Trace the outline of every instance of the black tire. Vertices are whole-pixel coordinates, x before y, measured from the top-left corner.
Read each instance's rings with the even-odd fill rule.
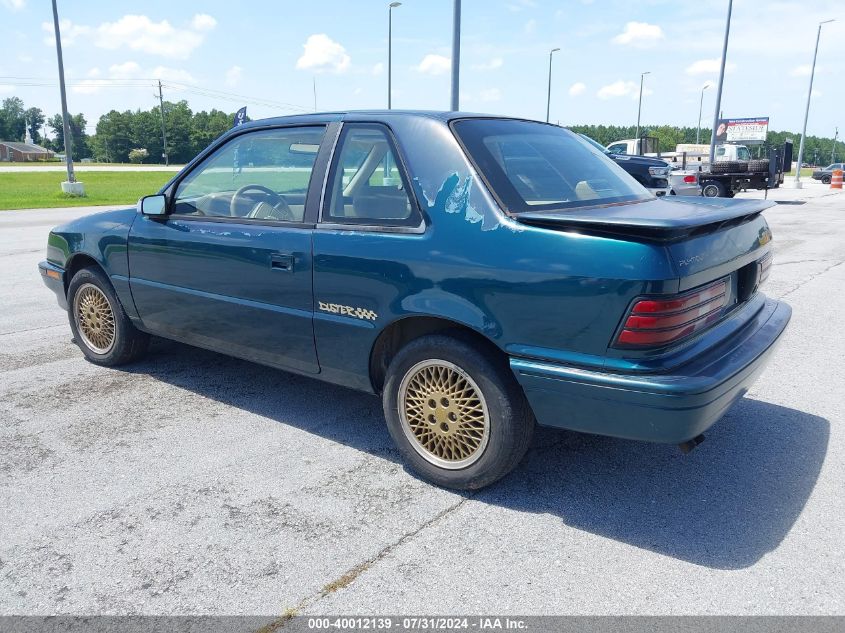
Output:
[[[94,364],[105,366],[118,366],[140,358],[147,350],[151,336],[139,330],[132,324],[106,275],[99,268],[89,267],[80,270],[74,275],[69,285],[67,297],[69,322],[75,341],[87,359]],[[103,303],[104,298],[108,306]]]
[[[770,163],[769,159],[758,159],[756,160],[752,160],[748,162],[748,171],[751,173],[769,173]]]
[[[832,177],[829,175],[823,175],[821,179],[822,184],[827,185],[831,184]]]
[[[702,196],[707,197],[727,197],[728,191],[724,184],[718,181],[703,181],[701,185]]]
[[[505,476],[516,467],[527,451],[533,434],[535,421],[529,405],[505,360],[461,332],[423,336],[409,343],[396,354],[388,369],[383,392],[383,406],[389,432],[410,468],[429,482],[452,489],[480,489]],[[450,440],[446,434],[466,427],[460,418],[447,417],[445,406],[458,402],[449,403],[436,389],[422,395],[409,386],[415,377],[428,370],[448,372],[456,370],[455,376],[464,381],[461,393],[464,401],[477,403],[486,410],[484,440],[474,437],[477,448],[464,459],[445,465],[435,464],[433,460],[443,460],[416,438],[430,438],[432,442],[444,440],[440,447],[449,445]],[[411,404],[400,414],[400,402],[414,401],[415,393],[418,405]],[[419,411],[414,432],[409,415],[416,416]],[[480,391],[481,397],[473,400],[475,387]],[[426,427],[425,415],[431,421],[432,427]],[[447,380],[444,384],[456,384]],[[416,384],[429,385],[424,381]],[[452,425],[451,431],[445,427]]]
[[[730,173],[736,173],[739,169],[739,161],[719,161],[711,164],[710,169],[711,173],[717,174]]]

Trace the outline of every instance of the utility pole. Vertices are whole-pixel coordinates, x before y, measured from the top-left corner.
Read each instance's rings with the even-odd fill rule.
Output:
[[[711,137],[709,155],[709,161],[711,165],[714,163],[715,155],[715,149],[722,94],[729,37],[733,0],[729,0],[724,39],[723,48],[721,59],[719,79],[718,83]]]
[[[459,111],[459,80],[460,58],[460,42],[461,20],[461,0],[454,0],[453,21],[452,62],[451,91],[451,111]]]
[[[67,186],[63,183],[62,188],[63,192],[73,195],[81,196],[85,194],[81,183],[77,183],[74,172],[72,155],[73,145],[72,134],[67,105],[60,30],[56,0],[52,0],[52,4],[57,53],[58,67],[63,123],[64,146],[66,155],[67,177]]]
[[[813,60],[811,68],[810,80],[807,97],[802,133],[799,148],[798,158],[794,182],[795,189],[801,188],[800,177],[800,173],[802,165],[806,133],[814,79],[820,36],[823,25],[834,21],[832,18],[819,23],[815,45]]]
[[[389,19],[388,30],[388,83],[387,106],[388,110],[392,108],[392,10],[397,7],[401,6],[401,2],[395,1],[397,2],[391,2],[388,6]]]
[[[703,104],[704,91],[710,87],[710,83],[705,83],[702,88],[701,92],[699,113],[697,130],[696,131],[696,144],[700,143],[701,120],[702,116]]]
[[[650,74],[650,70],[645,72],[641,73],[641,78],[639,96],[638,115],[637,119],[636,134],[636,154],[643,154],[641,147],[640,136],[640,124],[641,110],[643,90],[643,86],[644,76]]]
[[[560,50],[560,48],[552,48],[549,53],[549,64],[548,83],[547,102],[546,119],[546,123],[548,123],[550,118],[550,101],[551,97],[552,77],[552,59],[554,53]]]
[[[833,144],[831,152],[831,163],[835,163],[835,150],[838,137],[838,127],[836,127],[835,131],[835,135],[833,140]]]
[[[167,146],[165,123],[163,100],[162,85],[160,80],[158,82],[158,96],[160,103],[160,107],[161,129],[163,145],[163,152],[162,156],[165,161],[165,166],[169,165],[169,160]]]

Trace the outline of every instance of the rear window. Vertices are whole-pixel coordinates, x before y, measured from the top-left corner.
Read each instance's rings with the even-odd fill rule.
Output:
[[[453,127],[469,156],[506,211],[517,213],[567,209],[637,201],[653,198],[649,192],[604,154],[573,133],[560,127],[527,121],[495,119],[462,119],[454,122]]]

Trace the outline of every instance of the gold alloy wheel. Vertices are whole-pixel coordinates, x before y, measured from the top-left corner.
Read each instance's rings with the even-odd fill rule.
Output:
[[[114,347],[115,337],[115,320],[111,306],[107,298],[100,288],[87,282],[81,286],[75,294],[73,307],[76,326],[84,344],[92,351],[98,354],[106,354]]]
[[[430,463],[445,469],[460,469],[471,465],[481,457],[489,441],[490,421],[487,406],[480,388],[464,370],[449,361],[432,359],[420,362],[409,369],[400,383],[398,398],[398,408],[403,430],[414,449]]]

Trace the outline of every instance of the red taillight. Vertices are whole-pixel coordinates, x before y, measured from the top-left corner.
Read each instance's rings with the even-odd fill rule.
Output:
[[[706,288],[690,293],[668,299],[645,299],[636,302],[626,319],[624,328],[618,336],[617,343],[626,346],[658,346],[676,342],[701,330],[720,318],[728,301],[728,285],[725,279]]]
[[[683,182],[688,184],[692,184],[697,182],[697,179],[695,175],[687,175],[683,177]]]

